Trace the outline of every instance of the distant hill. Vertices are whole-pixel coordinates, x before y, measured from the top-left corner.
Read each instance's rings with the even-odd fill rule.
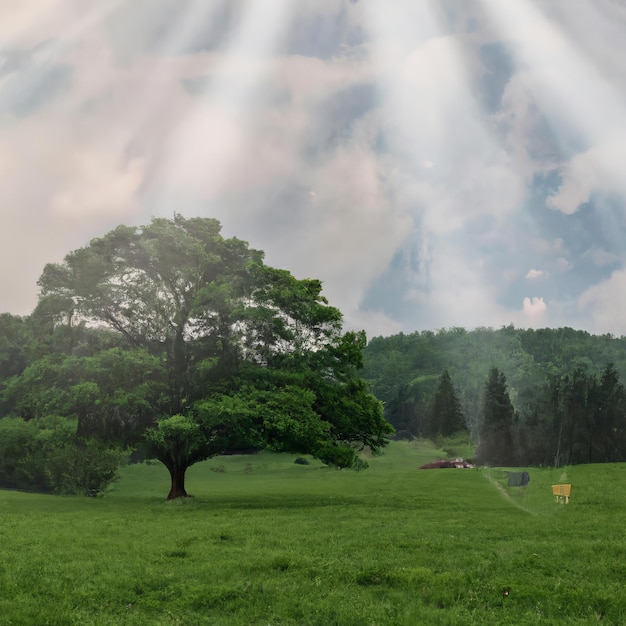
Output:
[[[439,379],[444,369],[449,372],[469,430],[474,440],[478,441],[481,427],[485,385],[490,370],[495,367],[505,375],[510,398],[516,411],[516,419],[522,431],[536,419],[544,425],[546,437],[554,429],[560,429],[565,415],[569,419],[577,410],[566,390],[579,390],[577,402],[586,410],[583,420],[591,421],[591,389],[601,385],[603,373],[609,364],[613,364],[617,384],[626,377],[626,338],[609,335],[595,335],[571,328],[543,329],[518,329],[511,325],[500,329],[482,328],[471,330],[456,328],[372,338],[365,349],[363,377],[371,384],[373,392],[385,405],[385,416],[397,429],[423,435]],[[578,428],[571,438],[582,440],[589,435],[590,424]],[[626,430],[626,417],[620,413],[622,419]],[[620,405],[618,412],[626,410]]]

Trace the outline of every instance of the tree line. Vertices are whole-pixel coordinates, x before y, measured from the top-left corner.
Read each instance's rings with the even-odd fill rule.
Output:
[[[371,383],[373,391],[385,403],[385,415],[398,431],[424,437],[449,436],[456,430],[466,431],[476,444],[476,461],[495,465],[556,465],[626,461],[626,394],[619,375],[626,370],[626,340],[609,335],[597,336],[567,328],[532,330],[509,326],[497,330],[481,328],[469,332],[462,328],[373,338],[365,350],[364,377]]]
[[[359,449],[381,450],[393,429],[383,416],[382,406],[359,373],[366,341],[364,332],[343,332],[343,314],[325,300],[319,279],[296,279],[287,271],[265,265],[262,252],[235,238],[223,238],[218,220],[175,215],[172,219],[156,218],[143,227],[121,226],[67,255],[62,263],[46,265],[39,280],[40,294],[36,309],[27,317],[0,314],[0,486],[66,493],[96,493],[115,477],[118,464],[125,457],[158,459],[167,467],[171,478],[170,498],[186,496],[185,471],[191,464],[214,455],[265,449],[312,454],[327,464],[345,468],[362,464]]]

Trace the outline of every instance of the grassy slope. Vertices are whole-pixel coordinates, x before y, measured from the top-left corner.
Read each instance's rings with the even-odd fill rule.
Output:
[[[314,462],[309,466],[293,465],[293,457],[270,455],[213,459],[188,470],[188,488],[196,498],[166,504],[167,472],[157,464],[127,467],[121,480],[104,499],[64,498],[0,491],[0,624],[153,625],[170,624],[408,624],[626,624],[625,558],[626,465],[581,466],[562,470],[531,470],[531,484],[525,489],[506,489],[506,473],[496,470],[415,470],[421,464],[439,456],[429,445],[397,442],[383,456],[369,460],[371,468],[361,473],[333,471]],[[556,505],[549,485],[565,481],[573,483],[571,505]]]

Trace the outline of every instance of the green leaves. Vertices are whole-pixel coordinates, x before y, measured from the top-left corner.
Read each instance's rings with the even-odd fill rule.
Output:
[[[128,456],[128,452],[119,447],[90,438],[81,440],[76,438],[76,422],[61,417],[49,417],[44,419],[25,421],[18,418],[0,418],[0,486],[61,494],[97,495],[118,477],[118,468]]]
[[[176,467],[187,467],[200,460],[207,458],[206,439],[198,423],[191,416],[175,415],[170,417],[158,420],[156,426],[146,430],[145,437],[152,454],[169,468]]]
[[[142,350],[113,348],[101,351],[90,357],[51,355],[39,359],[25,369],[21,375],[8,381],[4,394],[5,406],[15,414],[28,419],[44,417],[48,415],[62,415],[78,420],[78,434],[87,438],[92,436],[126,445],[134,445],[141,438],[143,431],[159,414],[163,414],[167,389],[164,372],[159,359]]]

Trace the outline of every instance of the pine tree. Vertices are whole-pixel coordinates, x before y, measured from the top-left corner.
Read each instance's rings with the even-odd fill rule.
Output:
[[[513,432],[515,417],[515,411],[509,396],[505,375],[495,367],[490,370],[485,388],[483,411],[483,421],[480,433],[480,441],[477,452],[478,459],[483,463],[491,465],[508,466],[515,465],[517,461],[513,440]]]
[[[441,375],[438,387],[433,400],[431,418],[431,429],[433,435],[437,434],[446,437],[462,431],[467,431],[465,419],[461,409],[460,403],[454,389],[451,378],[447,369]]]

